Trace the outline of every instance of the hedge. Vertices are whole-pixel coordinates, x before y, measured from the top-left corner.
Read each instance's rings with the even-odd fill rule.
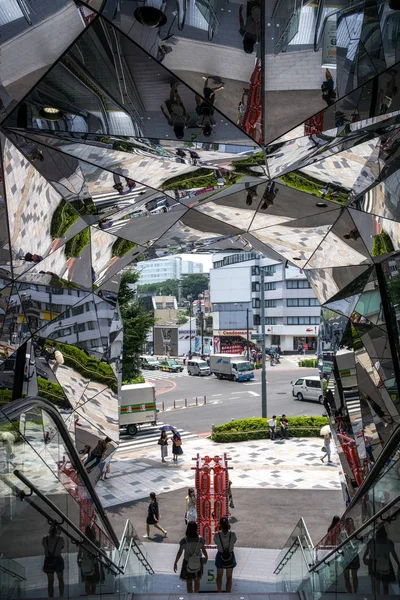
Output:
[[[299,362],[299,366],[302,367],[318,368],[318,359],[304,359]]]
[[[253,440],[269,438],[269,432],[268,419],[260,418],[250,418],[231,421],[227,423],[214,427],[211,438],[214,442],[221,443],[227,443]],[[290,433],[294,437],[318,437],[321,427],[328,424],[328,417],[311,416],[309,417],[287,417],[289,424]],[[279,419],[277,419],[277,429],[279,429]]]
[[[111,366],[107,363],[101,361],[91,356],[89,356],[82,350],[71,345],[59,342],[55,342],[54,346],[63,353],[64,360],[64,364],[72,368],[88,379],[98,382],[110,387],[113,392],[117,393],[117,380]]]
[[[65,247],[65,255],[67,259],[74,257],[79,257],[83,251],[85,247],[89,244],[90,240],[89,228],[87,227],[79,233],[66,242]]]
[[[134,242],[122,238],[118,238],[114,243],[112,247],[112,256],[121,257],[125,255],[137,246]]]
[[[12,398],[12,390],[10,389],[3,389],[1,390],[0,391],[0,405],[3,404],[7,404],[11,402]]]
[[[344,191],[332,199],[329,194],[326,195],[320,190],[326,187],[326,183],[320,181],[306,174],[295,171],[289,173],[279,176],[279,179],[288,186],[307,193],[311,194],[320,198],[335,202],[344,205],[348,197],[348,193]]]
[[[71,206],[64,200],[62,200],[56,209],[52,217],[50,231],[52,239],[60,238],[64,236],[70,227],[78,220],[79,216]]]
[[[145,376],[139,375],[137,377],[127,380],[122,381],[122,385],[129,385],[145,383],[146,381],[144,377]]]
[[[54,404],[61,407],[65,406],[69,403],[63,390],[60,384],[49,381],[39,376],[37,378],[38,390],[38,394],[42,397],[49,400]]]

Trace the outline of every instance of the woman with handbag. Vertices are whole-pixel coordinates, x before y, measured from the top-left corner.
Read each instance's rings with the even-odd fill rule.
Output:
[[[158,443],[160,445],[161,449],[161,454],[162,462],[165,463],[166,461],[165,459],[168,455],[168,439],[166,431],[162,431]]]
[[[227,517],[221,517],[219,524],[219,530],[214,535],[214,542],[217,547],[217,552],[215,560],[215,565],[217,569],[217,589],[220,594],[222,591],[222,583],[224,570],[226,573],[226,592],[230,594],[232,587],[233,568],[237,565],[234,552],[234,546],[237,540],[236,532],[230,531],[230,526]]]
[[[178,461],[178,456],[183,454],[182,446],[182,442],[179,432],[178,434],[177,432],[173,434],[172,440],[173,444],[172,449],[173,459],[174,461]]]
[[[200,587],[200,582],[203,572],[203,568],[202,553],[207,563],[208,555],[205,546],[205,542],[204,538],[198,535],[197,526],[196,522],[192,521],[187,524],[186,536],[180,540],[179,547],[174,564],[174,572],[177,573],[178,562],[183,552],[184,556],[180,574],[180,579],[186,581],[187,589],[187,593],[199,593]],[[194,583],[194,591],[193,588],[193,581]]]
[[[400,562],[396,552],[394,544],[392,540],[388,538],[386,529],[383,524],[376,532],[375,539],[371,539],[368,543],[363,558],[364,564],[368,566],[368,572],[371,578],[372,588],[372,592],[378,595],[380,594],[380,585],[382,581],[383,595],[389,595],[389,584],[396,582],[396,577],[391,558],[392,556],[397,565],[397,571],[400,575]]]
[[[53,599],[54,593],[54,575],[56,572],[58,581],[60,597],[63,597],[64,589],[64,583],[63,574],[65,566],[64,565],[64,560],[61,554],[64,547],[64,538],[59,535],[59,530],[57,525],[54,521],[49,530],[49,534],[42,539],[42,544],[44,548],[45,555],[43,567],[43,571],[46,573],[48,581],[48,597]]]

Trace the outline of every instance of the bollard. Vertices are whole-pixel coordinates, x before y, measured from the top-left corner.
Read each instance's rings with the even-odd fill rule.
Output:
[[[165,410],[164,402],[162,402],[162,412],[166,411]]]
[[[176,409],[176,402],[174,399],[174,404],[173,408]]]
[[[196,395],[196,406],[198,406],[198,398]]]
[[[203,405],[206,405],[206,395],[204,395],[204,398]]]
[[[185,397],[185,408],[187,408],[188,407],[187,400]]]

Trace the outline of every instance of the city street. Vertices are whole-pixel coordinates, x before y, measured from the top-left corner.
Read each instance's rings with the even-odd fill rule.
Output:
[[[145,372],[147,380],[153,380],[156,385],[157,406],[161,411],[163,403],[167,412],[160,412],[159,419],[165,423],[169,423],[184,430],[199,434],[209,433],[213,424],[217,425],[229,420],[261,416],[261,371],[255,371],[255,379],[249,382],[241,383],[229,381],[220,381],[213,376],[207,377],[189,377],[185,369],[182,374],[173,374],[158,372]],[[318,375],[317,370],[295,367],[291,361],[281,358],[282,364],[274,367],[267,367],[267,417],[284,413],[288,416],[320,415],[324,414],[324,407],[318,403],[306,401],[298,402],[292,395],[291,381],[305,375]],[[199,407],[189,406],[194,404],[197,395]],[[189,407],[183,410],[185,399],[187,399]],[[206,406],[201,405],[206,394]],[[174,404],[178,408],[170,410]]]

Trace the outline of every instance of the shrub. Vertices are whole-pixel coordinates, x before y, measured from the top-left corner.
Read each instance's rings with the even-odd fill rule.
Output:
[[[128,385],[145,383],[145,378],[141,375],[138,376],[127,380],[123,380],[122,385]]]
[[[49,381],[39,376],[37,377],[38,389],[38,395],[44,398],[50,400],[54,404],[58,406],[65,406],[69,403],[60,384]]]
[[[3,404],[8,404],[12,399],[12,390],[10,389],[2,389],[4,390],[0,390],[0,405]]]
[[[67,259],[74,257],[79,257],[86,246],[89,244],[90,240],[89,228],[87,227],[79,233],[66,242],[65,247],[65,255]]]
[[[267,438],[269,437],[269,428],[267,419],[259,418],[250,418],[231,421],[227,423],[214,427],[212,434],[212,440],[219,443],[227,443],[252,440]],[[329,423],[327,417],[312,416],[310,417],[288,417],[289,426],[290,432],[293,437],[318,437],[321,427]],[[277,419],[277,428],[279,428],[279,419]]]
[[[0,440],[1,438],[1,434],[5,432],[10,432],[14,435],[15,441],[15,442],[19,442],[23,440],[21,433],[19,429],[19,422],[12,422],[8,423],[0,424]]]
[[[121,257],[125,255],[134,248],[137,247],[135,243],[122,238],[118,238],[114,243],[112,247],[112,256],[114,256]]]
[[[78,220],[79,216],[71,206],[64,200],[62,200],[57,207],[53,215],[51,223],[50,231],[52,239],[60,238],[64,236],[70,227]]]
[[[311,194],[320,198],[325,198],[328,200],[336,202],[343,205],[346,201],[349,194],[344,190],[338,195],[333,198],[331,198],[330,194],[324,195],[321,191],[327,184],[314,178],[307,174],[294,171],[289,173],[281,175],[279,178],[282,182],[288,186],[307,193]]]
[[[304,359],[299,362],[299,366],[301,367],[318,368],[318,359]]]
[[[102,383],[110,387],[113,392],[117,392],[117,381],[111,366],[108,363],[102,362],[94,357],[88,355],[82,350],[71,345],[58,342],[55,343],[56,348],[62,352],[64,359],[64,364],[72,368],[88,379]]]

